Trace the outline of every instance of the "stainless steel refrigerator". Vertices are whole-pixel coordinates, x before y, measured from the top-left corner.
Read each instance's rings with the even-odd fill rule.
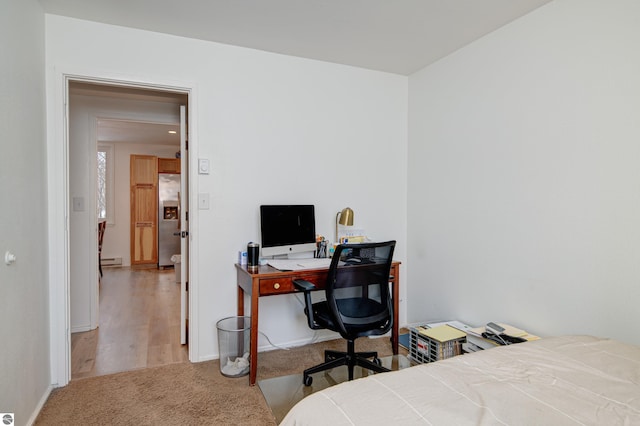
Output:
[[[158,267],[172,266],[171,257],[176,254],[180,254],[180,227],[179,204],[180,178],[180,174],[171,174],[159,173],[158,188]]]

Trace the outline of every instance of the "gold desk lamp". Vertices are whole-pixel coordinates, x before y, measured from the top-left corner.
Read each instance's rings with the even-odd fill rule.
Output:
[[[340,212],[336,213],[336,222],[335,237],[334,244],[339,244],[338,237],[338,225],[349,226],[353,226],[354,218],[354,212],[350,207],[346,207]]]

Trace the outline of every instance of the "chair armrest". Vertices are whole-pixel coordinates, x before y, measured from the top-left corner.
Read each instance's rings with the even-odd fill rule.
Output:
[[[305,310],[304,310],[308,320],[308,324],[311,329],[317,329],[321,328],[315,322],[313,309],[313,305],[311,297],[311,291],[317,290],[317,287],[312,283],[306,280],[300,279],[293,279],[292,281],[295,287],[299,290],[304,291],[305,305]]]
[[[316,285],[306,280],[298,279],[291,280],[296,288],[297,289],[303,291],[311,291],[316,290]]]

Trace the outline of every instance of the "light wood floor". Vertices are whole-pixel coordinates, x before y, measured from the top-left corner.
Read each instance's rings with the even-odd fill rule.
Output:
[[[176,283],[174,270],[115,268],[103,268],[104,275],[100,286],[99,315],[99,326],[96,330],[72,334],[71,343],[71,366],[72,380],[130,370],[188,361],[188,346],[180,344],[180,285]]]

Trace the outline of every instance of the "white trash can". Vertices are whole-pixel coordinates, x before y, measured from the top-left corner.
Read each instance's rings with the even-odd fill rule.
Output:
[[[250,317],[246,316],[234,316],[219,320],[216,325],[217,329],[220,358],[220,370],[222,375],[229,377],[240,377],[248,374],[250,369],[249,349],[250,347]]]

